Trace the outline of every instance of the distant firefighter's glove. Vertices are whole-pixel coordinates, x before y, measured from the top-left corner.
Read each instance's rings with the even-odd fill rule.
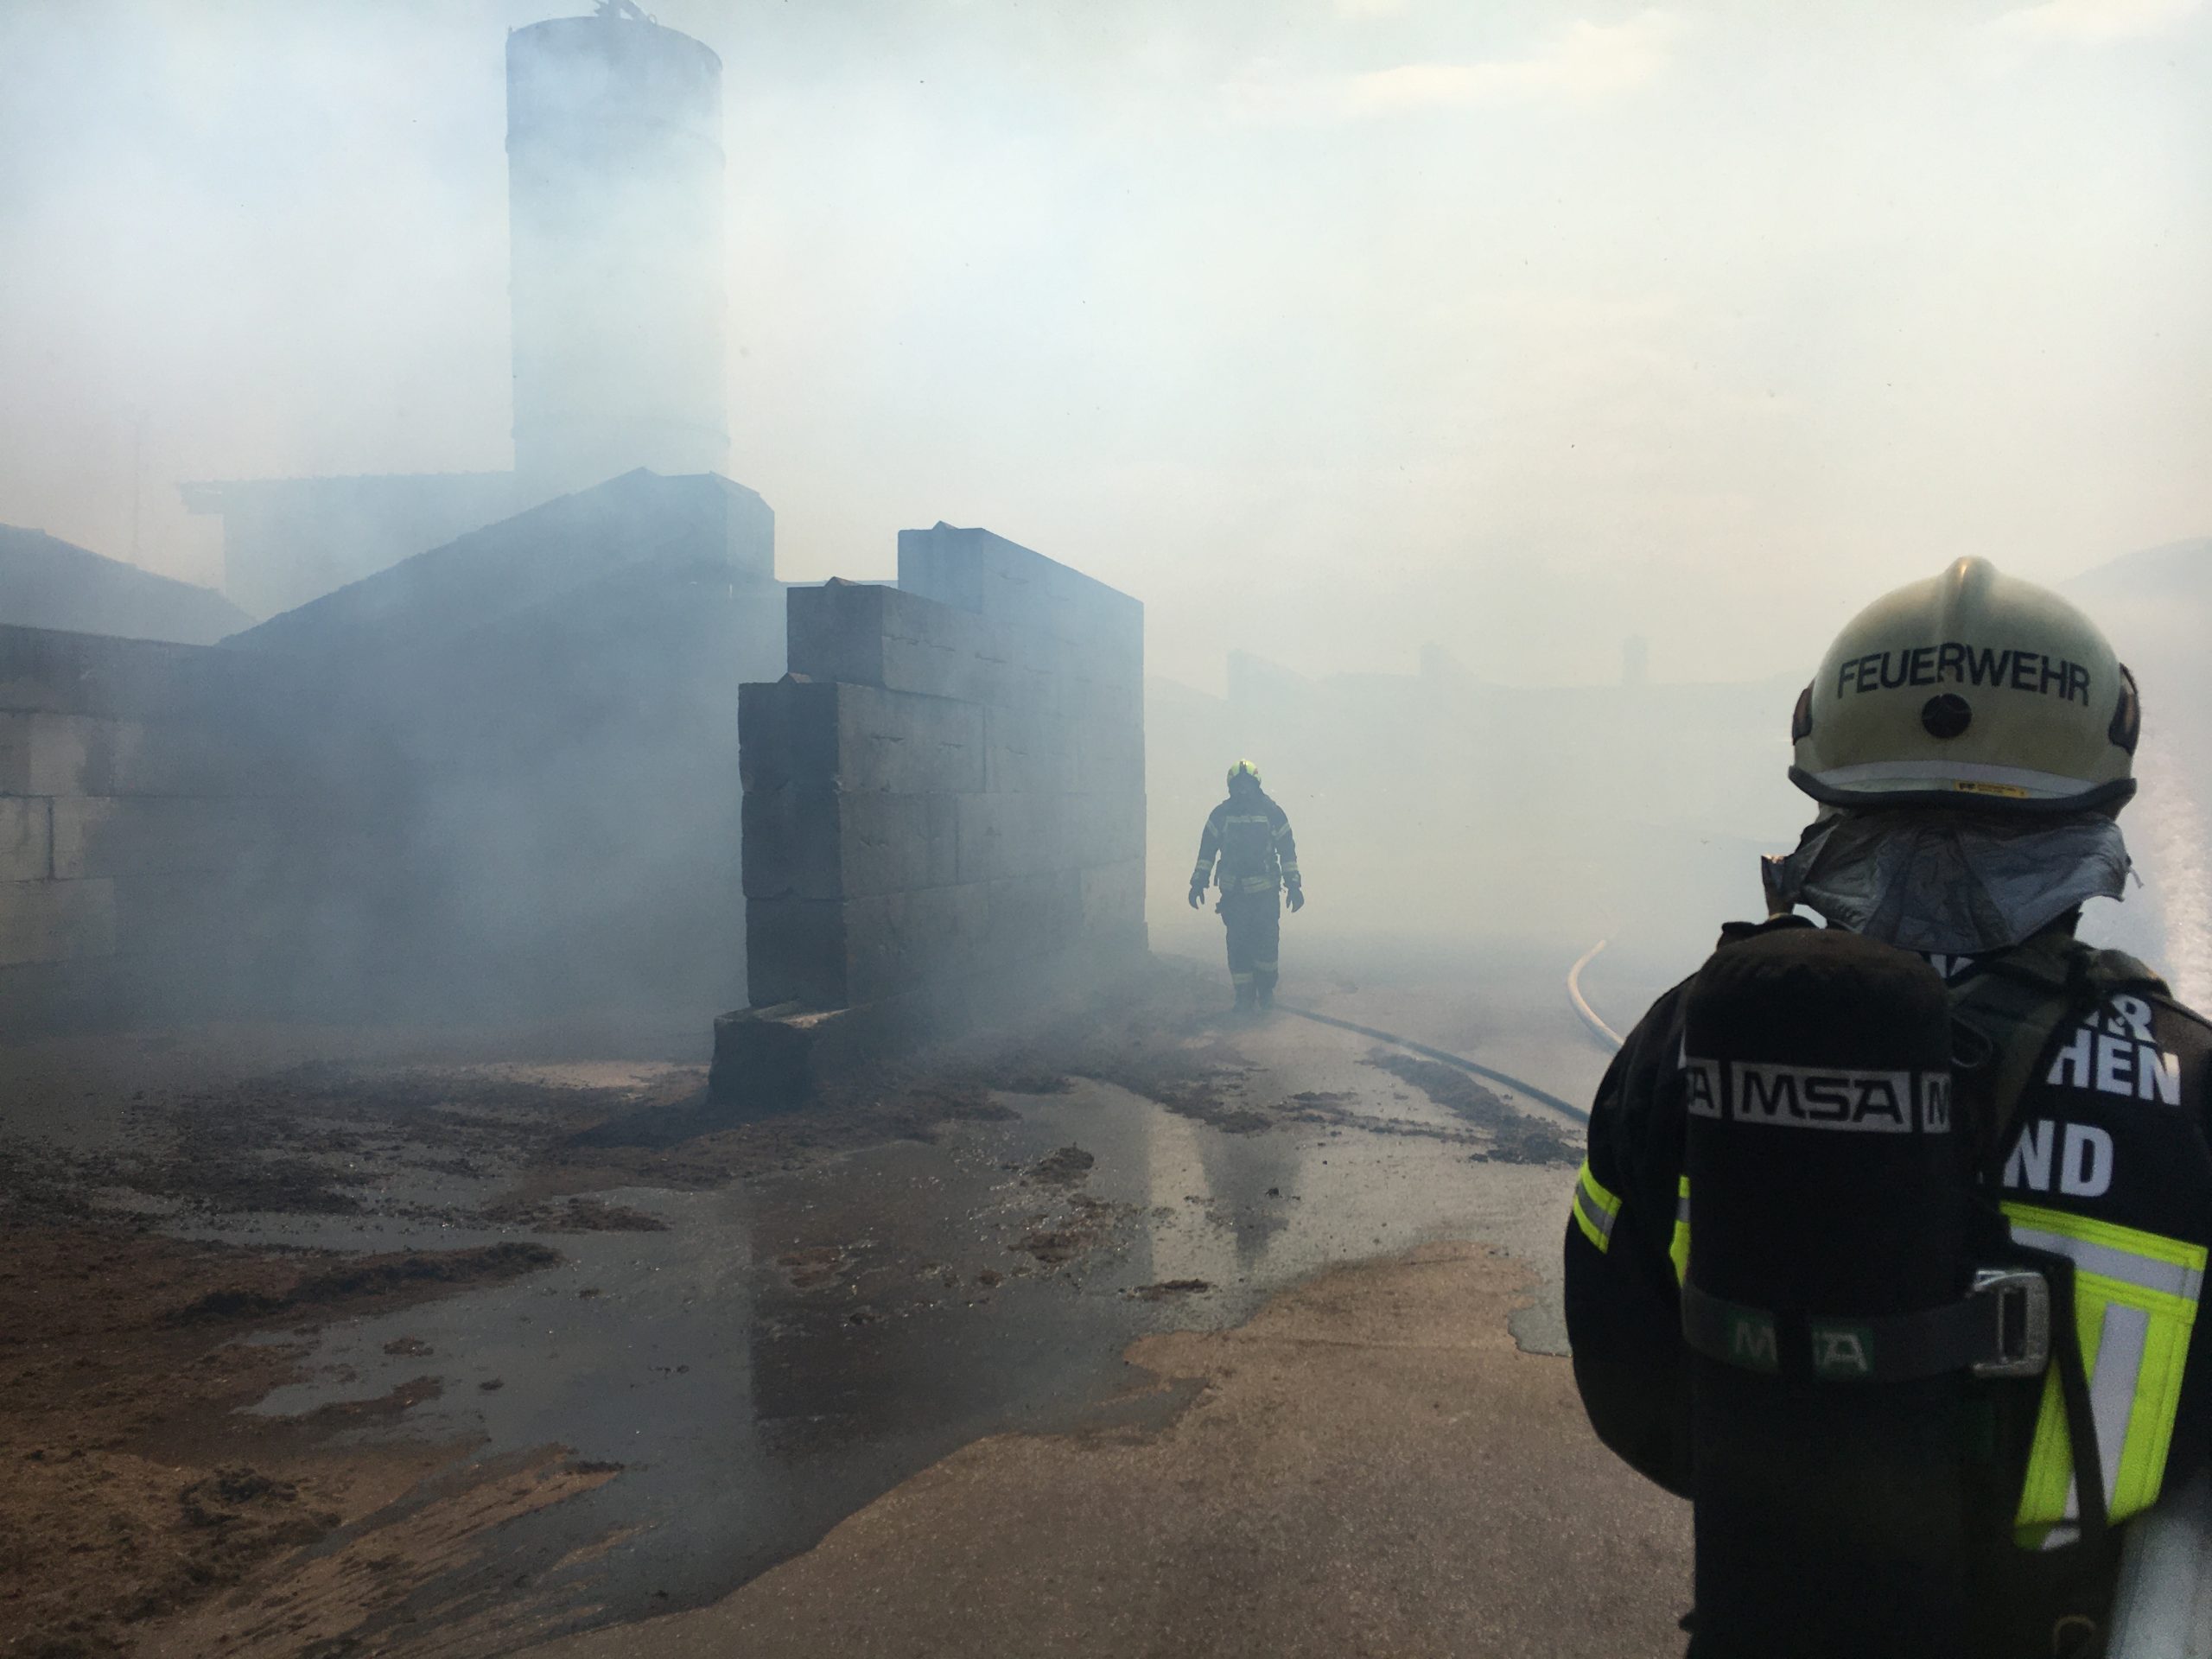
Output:
[[[1206,888],[1202,885],[1195,883],[1190,888],[1188,895],[1188,902],[1191,907],[1195,909],[1202,906]]]
[[[1306,901],[1301,882],[1292,882],[1287,886],[1287,899],[1289,910],[1294,914],[1302,909]]]

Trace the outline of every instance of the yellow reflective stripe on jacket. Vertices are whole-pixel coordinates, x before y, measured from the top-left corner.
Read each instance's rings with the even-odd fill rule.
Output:
[[[1574,1218],[1586,1237],[1601,1254],[1609,1249],[1611,1236],[1622,1201],[1596,1179],[1586,1158],[1579,1172],[1573,1207]]]
[[[1689,1178],[1685,1174],[1679,1177],[1676,1211],[1669,1250],[1669,1255],[1679,1287],[1685,1283],[1690,1243]]]
[[[1201,842],[1195,863],[1192,881],[1192,887],[1202,887],[1210,882],[1220,848],[1219,827],[1211,814],[1202,830]]]
[[[2110,1520],[2118,1522],[2150,1506],[2160,1491],[2207,1261],[2204,1246],[2009,1200],[2002,1204],[2016,1243],[2065,1255],[2074,1263],[2075,1309]],[[2027,1548],[2056,1548],[2077,1538],[2080,1510],[2064,1405],[2055,1364],[2047,1380],[2015,1524],[2017,1542]]]

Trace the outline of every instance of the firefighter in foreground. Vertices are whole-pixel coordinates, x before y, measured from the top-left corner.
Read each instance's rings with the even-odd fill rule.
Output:
[[[1792,781],[1821,805],[1794,854],[1766,861],[1767,920],[1728,925],[1707,964],[1644,1015],[1599,1085],[1566,1238],[1566,1306],[1577,1384],[1598,1435],[1634,1468],[1695,1504],[1696,1569],[1689,1654],[1907,1659],[2042,1659],[2198,1652],[2181,1637],[2143,1633],[2185,1605],[2206,1560],[2207,1465],[2212,1459],[2212,1351],[2196,1332],[2212,1219],[2207,1071],[2212,1031],[2139,961],[2075,939],[2083,902],[2120,897],[2130,864],[2115,818],[2129,796],[2140,717],[2133,679],[2090,620],[2058,596],[1966,559],[1878,601],[1845,627],[1794,711]]]
[[[1211,810],[1205,823],[1187,899],[1192,909],[1201,906],[1210,883],[1217,883],[1222,896],[1216,908],[1226,925],[1228,961],[1238,1010],[1270,1007],[1278,976],[1281,896],[1295,913],[1305,903],[1293,830],[1284,810],[1263,791],[1259,771],[1249,760],[1239,760],[1227,774],[1228,798]]]

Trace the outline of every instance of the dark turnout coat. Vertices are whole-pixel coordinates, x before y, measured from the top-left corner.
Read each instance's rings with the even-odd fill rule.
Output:
[[[2070,1258],[2107,1516],[2119,1523],[2212,1461],[2212,1331],[2196,1319],[2212,1232],[2212,1027],[2153,984],[2106,995],[2086,1017],[2061,1024],[2035,1062],[2003,1140],[1993,1197],[2016,1243]],[[1688,1351],[1682,1338],[1680,1289],[1694,1246],[1696,1198],[1686,1173],[1685,982],[1661,996],[1631,1033],[1599,1085],[1566,1234],[1566,1310],[1577,1383],[1593,1428],[1610,1448],[1652,1481],[1687,1497],[1690,1482]],[[2056,1376],[1979,1383],[1996,1427],[1987,1464],[1991,1509],[1980,1569],[1984,1630],[1976,1654],[2048,1654],[2052,1621],[2070,1611],[2105,1621],[2118,1557],[2117,1532],[2085,1525]],[[1999,957],[1935,959],[1954,993]],[[2059,959],[2077,964],[2090,947],[2063,939]],[[1726,942],[1763,930],[1738,925]]]
[[[1285,882],[1296,887],[1300,881],[1294,832],[1284,810],[1262,790],[1233,794],[1213,809],[1205,822],[1191,885],[1199,890],[1216,880],[1223,893],[1277,893]]]

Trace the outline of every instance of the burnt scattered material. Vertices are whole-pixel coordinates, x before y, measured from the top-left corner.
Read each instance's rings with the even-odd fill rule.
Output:
[[[1130,1206],[1112,1205],[1084,1194],[1077,1194],[1065,1214],[1037,1217],[1017,1247],[1046,1268],[1057,1268],[1085,1256],[1108,1241],[1116,1224],[1130,1212]]]
[[[1487,1133],[1490,1143],[1474,1156],[1484,1160],[1527,1165],[1573,1165],[1579,1161],[1579,1150],[1554,1125],[1513,1109],[1501,1096],[1454,1067],[1377,1047],[1366,1057],[1366,1063],[1421,1090],[1430,1098],[1467,1123]]]
[[[480,1212],[486,1223],[502,1227],[517,1227],[533,1231],[557,1233],[656,1232],[667,1230],[666,1222],[645,1211],[588,1196],[572,1198],[563,1204],[508,1200],[488,1207]]]
[[[1037,1185],[1071,1185],[1084,1180],[1096,1161],[1094,1154],[1078,1147],[1071,1145],[1056,1150],[1030,1167],[1024,1179]]]
[[[274,1293],[262,1289],[220,1288],[207,1292],[181,1309],[174,1318],[181,1324],[208,1320],[259,1320],[296,1312],[324,1312],[336,1305],[390,1297],[412,1291],[495,1281],[557,1263],[560,1253],[538,1243],[508,1242],[486,1247],[444,1252],[411,1252],[361,1258],[330,1270],[304,1276],[288,1290]]]
[[[1151,1302],[1163,1301],[1179,1296],[1210,1292],[1213,1287],[1210,1281],[1197,1278],[1179,1278],[1137,1287],[1127,1293],[1132,1299]]]

